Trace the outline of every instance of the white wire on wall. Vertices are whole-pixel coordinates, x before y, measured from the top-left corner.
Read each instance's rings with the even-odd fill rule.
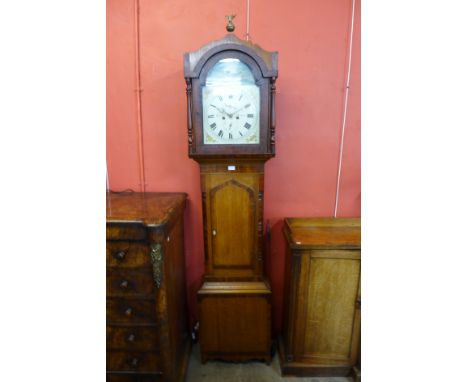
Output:
[[[108,170],[107,159],[106,161],[106,185],[107,197],[107,201],[108,205],[109,213],[112,214],[111,204],[110,191],[109,179]]]
[[[351,19],[350,38],[348,58],[347,78],[346,81],[345,96],[343,117],[341,133],[341,138],[339,154],[339,160],[337,180],[336,190],[336,194],[334,212],[334,216],[336,219],[337,215],[341,178],[341,174],[343,153],[344,137],[347,118],[348,99],[350,86],[350,77],[352,58],[353,35],[354,29],[355,7],[355,0],[352,0],[352,12]]]
[[[110,189],[109,182],[108,170],[107,159],[106,162],[106,190],[109,194]]]

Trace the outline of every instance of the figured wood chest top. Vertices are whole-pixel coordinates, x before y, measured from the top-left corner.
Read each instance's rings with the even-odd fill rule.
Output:
[[[107,223],[140,223],[150,226],[159,226],[168,224],[184,210],[187,194],[183,193],[141,193],[133,192],[129,193],[116,194],[112,193],[106,195],[106,219]]]
[[[290,247],[296,249],[360,249],[361,235],[361,227],[360,218],[285,218],[284,231]]]

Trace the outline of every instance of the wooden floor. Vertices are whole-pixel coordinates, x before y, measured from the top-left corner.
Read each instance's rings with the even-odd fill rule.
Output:
[[[270,366],[260,362],[236,363],[220,362],[210,361],[203,365],[200,363],[199,345],[195,344],[192,348],[192,352],[189,363],[186,382],[196,382],[200,381],[213,382],[274,382],[278,381],[301,382],[353,382],[352,378],[337,377],[331,378],[313,378],[305,377],[301,378],[295,377],[281,377],[278,355],[276,354]]]

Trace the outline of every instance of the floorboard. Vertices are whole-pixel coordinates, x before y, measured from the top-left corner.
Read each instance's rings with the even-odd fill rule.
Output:
[[[353,378],[341,377],[331,377],[327,378],[321,377],[281,377],[278,355],[276,354],[270,366],[260,362],[233,363],[217,361],[210,361],[202,365],[200,359],[199,344],[195,344],[192,348],[192,352],[189,363],[186,382],[197,382],[201,381],[206,382],[275,382],[279,381],[298,382],[352,382]]]

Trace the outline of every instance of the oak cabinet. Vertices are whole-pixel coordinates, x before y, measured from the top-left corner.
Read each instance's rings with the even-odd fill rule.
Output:
[[[110,194],[107,199],[106,252],[106,340],[107,358],[106,363],[107,381],[156,381],[176,382],[184,380],[190,348],[190,339],[187,318],[183,234],[183,217],[186,195],[173,193],[131,193],[127,194]]]
[[[280,341],[280,361],[283,374],[315,376],[344,376],[350,373],[357,360],[360,338],[360,219],[285,219],[284,231],[287,243],[285,283],[284,325]]]

